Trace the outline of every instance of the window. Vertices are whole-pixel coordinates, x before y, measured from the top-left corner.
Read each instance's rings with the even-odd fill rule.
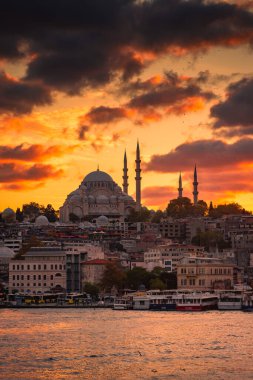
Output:
[[[17,270],[19,270],[19,265],[17,265]]]
[[[53,275],[52,276],[51,274],[50,279],[53,280]]]
[[[59,265],[59,269],[62,270],[62,265]]]
[[[38,270],[41,270],[41,265],[38,265]]]
[[[46,270],[47,269],[47,265],[45,263],[44,265],[44,270]]]
[[[15,265],[13,265],[13,270],[15,270]]]
[[[21,265],[21,270],[24,270],[24,265]]]
[[[43,279],[46,280],[46,275],[45,276],[44,274]]]
[[[30,275],[27,275],[27,280],[30,280]]]
[[[36,270],[36,265],[33,265],[33,269]]]
[[[27,283],[28,288],[30,285],[30,283]]]
[[[36,283],[33,283],[33,286],[36,287]]]
[[[36,280],[36,275],[35,276],[34,274],[33,279]]]
[[[41,275],[38,275],[38,280],[41,280]]]
[[[55,264],[55,270],[57,270],[57,264]]]
[[[48,285],[45,283],[42,285],[45,287]]]
[[[21,280],[24,280],[24,275],[21,275]]]
[[[38,283],[39,288],[41,285],[41,283]]]
[[[30,265],[27,265],[27,270],[30,270]]]
[[[19,275],[17,275],[17,280],[19,280]]]
[[[51,270],[53,270],[54,266],[53,268],[53,264],[51,264]]]

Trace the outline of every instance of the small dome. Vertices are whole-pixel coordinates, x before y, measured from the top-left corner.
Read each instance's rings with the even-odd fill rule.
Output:
[[[81,195],[76,194],[72,196],[71,195],[70,202],[81,202],[82,200],[80,196]]]
[[[113,194],[110,198],[110,202],[112,203],[116,203],[117,201],[117,197],[114,195]]]
[[[104,172],[99,170],[92,172],[87,175],[84,179],[82,183],[83,184],[90,182],[113,182],[111,176]]]
[[[46,226],[50,223],[49,222],[46,216],[42,215],[41,215],[37,217],[35,221],[35,225],[38,226]]]
[[[16,215],[13,209],[10,208],[6,208],[2,213],[2,218],[5,220],[11,220],[9,219],[14,220],[16,216]]]
[[[0,259],[3,258],[10,258],[10,259],[14,257],[15,253],[13,250],[9,248],[4,246],[0,246]]]
[[[109,200],[107,196],[103,195],[99,195],[96,199],[97,203],[101,204],[105,204],[109,203]]]
[[[102,215],[100,216],[96,219],[96,225],[101,227],[103,226],[107,226],[109,224],[109,220],[106,216]]]

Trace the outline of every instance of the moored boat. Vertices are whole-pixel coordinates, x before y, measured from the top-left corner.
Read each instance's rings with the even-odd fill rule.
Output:
[[[250,294],[245,294],[244,297],[242,306],[242,310],[248,312],[253,312],[253,297],[252,293]]]
[[[219,296],[209,293],[188,293],[184,294],[179,294],[175,296],[174,297],[174,298],[176,302],[176,310],[179,311],[201,311],[208,310],[217,309],[218,297]]]
[[[242,309],[243,299],[243,294],[239,291],[240,292],[234,291],[224,291],[226,292],[220,294],[219,296],[218,303],[218,310],[240,310]]]
[[[114,300],[113,309],[116,310],[125,310],[132,309],[133,307],[132,300],[131,300],[127,297],[120,297],[122,298],[117,298]]]

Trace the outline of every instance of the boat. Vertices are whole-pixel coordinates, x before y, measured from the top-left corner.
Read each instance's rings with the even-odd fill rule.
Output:
[[[131,299],[128,297],[120,297],[122,298],[117,298],[114,300],[113,309],[114,310],[128,310],[133,308],[133,304]]]
[[[209,293],[183,293],[174,296],[174,299],[176,303],[176,310],[179,311],[201,311],[208,310],[217,309],[218,297],[217,295]]]
[[[132,295],[132,302],[134,311],[135,310],[149,310],[150,306],[150,299],[146,292],[137,292]]]
[[[148,296],[150,300],[150,304],[149,308],[150,310],[163,311],[171,311],[176,310],[176,302],[174,298],[175,291],[168,291],[164,290],[166,291],[151,291],[147,292]]]
[[[224,291],[226,292],[220,294],[219,296],[218,303],[218,310],[240,310],[242,309],[243,299],[243,295],[241,291]]]
[[[244,296],[242,306],[242,310],[246,312],[253,312],[253,294],[247,294],[247,292]]]

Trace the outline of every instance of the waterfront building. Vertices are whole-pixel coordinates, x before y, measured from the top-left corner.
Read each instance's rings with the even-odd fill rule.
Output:
[[[15,256],[15,252],[11,249],[7,247],[3,246],[0,246],[0,283],[5,284],[7,287],[9,275],[9,263],[11,259]]]
[[[236,268],[234,264],[229,264],[215,258],[201,257],[183,257],[177,265],[177,283],[178,289],[206,290],[223,289],[231,289],[233,286],[235,277],[234,277]]]
[[[53,248],[45,247],[37,247],[35,248],[31,248],[23,257],[23,259],[15,260],[11,260],[9,266],[9,293],[16,291],[23,293],[41,293],[55,289],[64,290],[66,289],[66,256],[65,252],[54,247]]]

